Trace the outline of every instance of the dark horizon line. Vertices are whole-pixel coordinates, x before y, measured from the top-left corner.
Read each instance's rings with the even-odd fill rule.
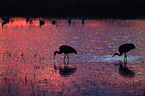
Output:
[[[69,17],[69,15],[72,19],[75,18],[82,18],[83,17],[89,19],[145,19],[145,15],[99,15],[101,14],[97,15],[96,14],[94,15],[89,15],[75,14],[68,14],[70,15],[66,14],[61,15],[63,14],[56,14],[58,15],[54,14],[48,15],[49,14],[43,15],[37,14],[25,15],[21,14],[23,15],[15,14],[16,15],[12,14],[1,14],[0,12],[0,17],[4,17],[8,16],[13,17],[22,17],[26,18],[24,17],[29,16],[31,18],[53,18],[64,19]]]

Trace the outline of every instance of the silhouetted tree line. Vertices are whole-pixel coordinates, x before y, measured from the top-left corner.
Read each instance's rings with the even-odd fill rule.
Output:
[[[22,0],[2,0],[0,4],[0,16],[8,16],[6,15],[15,16],[26,16],[26,15],[39,17],[37,16],[46,17],[67,17],[71,15],[71,16],[78,17],[84,16],[90,18],[144,18],[145,16],[145,1],[141,0]]]

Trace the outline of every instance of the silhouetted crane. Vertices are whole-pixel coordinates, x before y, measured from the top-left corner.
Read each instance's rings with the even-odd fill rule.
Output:
[[[2,22],[2,29],[4,25],[10,22]]]
[[[6,16],[8,17],[2,17],[3,22],[2,23],[2,28],[5,24],[9,23],[10,16]]]
[[[71,17],[69,15],[68,20],[68,24],[70,27],[71,21]]]
[[[27,16],[26,17],[26,24],[30,19],[29,18],[31,17]]]
[[[42,24],[43,25],[46,23],[42,20],[40,20],[40,28]]]
[[[74,53],[77,54],[77,51],[73,48],[69,46],[65,45],[61,45],[59,48],[59,51],[55,51],[54,54],[54,59],[55,57],[55,56],[57,53],[60,54],[64,53],[65,54],[64,57],[64,63],[65,61],[66,56],[67,54],[68,61],[69,63],[69,58],[68,54],[70,53]],[[67,63],[67,65],[68,65],[68,64]]]
[[[32,18],[31,18],[28,16],[26,16],[26,23],[32,24],[33,22]]]
[[[82,26],[83,28],[85,21],[84,23],[85,19],[84,16],[83,18],[82,16]]]
[[[86,18],[82,17],[82,24],[84,24],[85,19]]]
[[[55,25],[56,24],[56,20],[52,20],[52,24]]]
[[[6,16],[8,17],[2,17],[2,20],[5,22],[9,22],[10,16]]]
[[[124,44],[119,47],[119,50],[120,54],[116,53],[111,57],[114,57],[116,55],[120,56],[124,53],[125,54],[124,59],[125,62],[125,57],[127,61],[127,57],[126,53],[131,50],[135,48],[135,45],[131,43],[126,43],[128,44]]]

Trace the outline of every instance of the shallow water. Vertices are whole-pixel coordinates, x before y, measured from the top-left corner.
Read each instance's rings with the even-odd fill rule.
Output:
[[[72,20],[71,25],[68,25],[68,20],[57,20],[55,25],[51,24],[51,19],[45,18],[45,25],[39,26],[39,18],[34,19],[30,22],[26,23],[26,18],[11,18],[10,23],[0,27],[0,68],[0,95],[3,96],[69,96],[113,96],[141,96],[145,95],[145,68],[144,64],[145,60],[145,20],[89,20],[85,20],[85,23],[82,27],[81,20],[77,19]],[[76,70],[70,74],[60,74],[59,67],[64,65],[63,58],[63,54],[58,54],[54,60],[53,56],[53,52],[58,50],[59,46],[64,44],[69,45],[76,49],[78,54],[77,55],[73,54],[69,54],[70,60],[69,65],[76,67]],[[116,56],[112,59],[112,55],[117,52],[120,45],[125,43],[134,43],[136,47],[135,49],[128,52],[127,72],[121,69],[121,65],[125,64],[123,61],[124,59],[123,55],[120,57]],[[54,70],[54,64],[58,67]],[[2,23],[1,19],[0,23]]]

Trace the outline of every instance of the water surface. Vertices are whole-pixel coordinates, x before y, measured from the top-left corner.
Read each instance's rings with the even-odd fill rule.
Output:
[[[110,20],[112,19],[104,20],[86,20],[83,27],[80,19],[73,19],[71,25],[68,25],[68,20],[57,20],[55,25],[52,24],[52,20],[45,18],[45,25],[39,26],[39,18],[35,18],[30,22],[26,23],[26,18],[11,18],[10,23],[0,27],[0,80],[0,92],[1,96],[69,96],[113,96],[143,96],[145,89],[145,68],[144,64],[145,60],[145,20]],[[77,55],[73,54],[69,54],[70,60],[69,65],[76,67],[76,71],[71,74],[65,75],[59,73],[59,70],[54,69],[54,62],[57,67],[64,65],[63,58],[64,54],[55,55],[57,56],[54,60],[53,56],[53,52],[58,50],[59,46],[64,44],[69,45],[76,49],[78,53]],[[123,56],[119,57],[118,56],[111,58],[114,53],[118,52],[118,47],[125,43],[134,43],[137,48],[128,52],[128,59],[127,64],[128,72],[123,72],[120,66],[124,64],[123,60]],[[0,23],[2,23],[1,19]]]

